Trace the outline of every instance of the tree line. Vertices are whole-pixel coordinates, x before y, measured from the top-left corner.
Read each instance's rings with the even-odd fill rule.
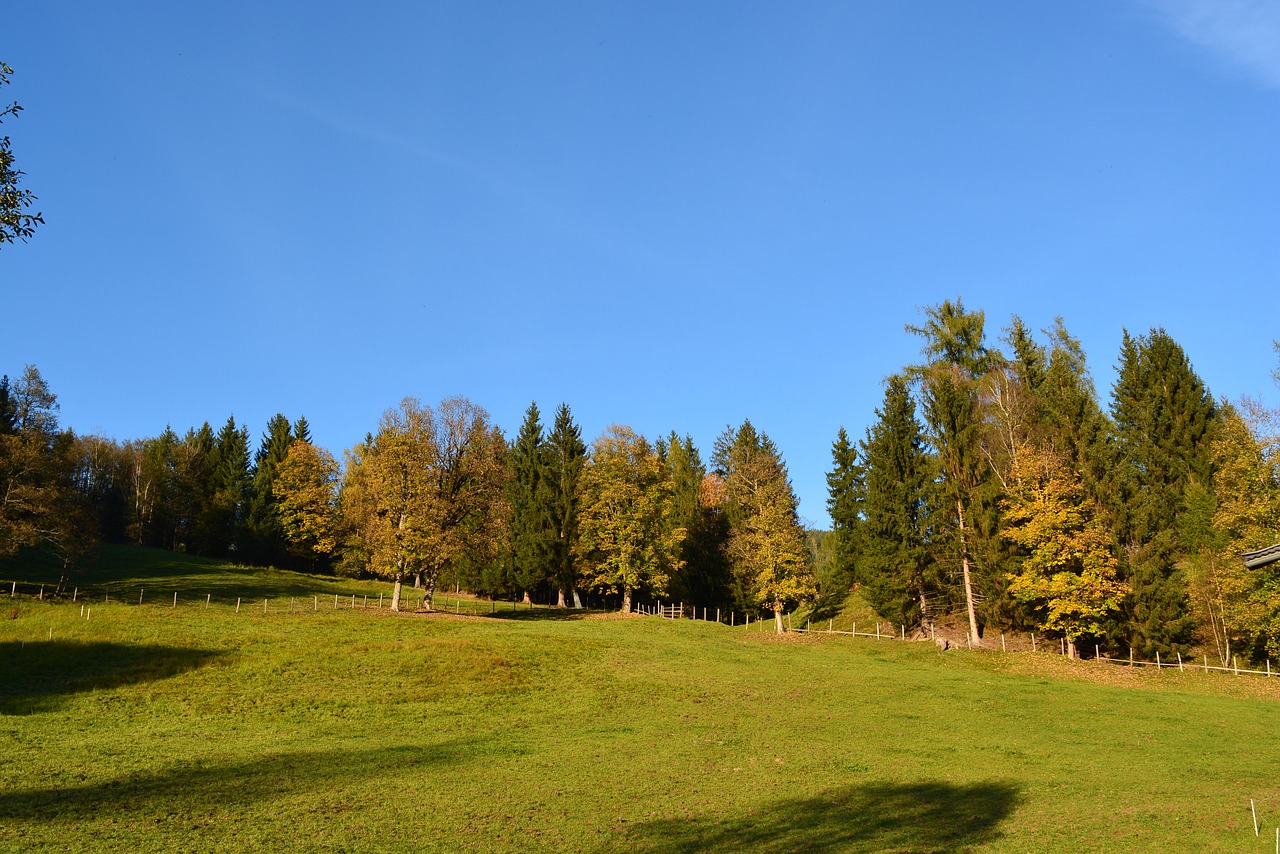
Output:
[[[532,403],[514,439],[508,441],[483,408],[460,396],[430,406],[408,397],[338,461],[328,450],[313,443],[306,418],[271,417],[255,451],[247,427],[230,418],[216,431],[207,422],[180,435],[168,427],[156,437],[123,441],[58,428],[56,398],[33,365],[17,379],[0,381],[0,558],[34,546],[49,549],[63,560],[63,582],[88,567],[97,542],[128,543],[294,569],[382,577],[393,582],[393,608],[399,608],[403,583],[423,589],[427,603],[442,583],[483,596],[583,607],[584,599],[629,611],[637,601],[670,598],[711,608],[780,615],[815,593],[810,554],[785,462],[774,442],[747,421],[719,436],[708,466],[689,436],[670,435],[652,441],[628,427],[614,424],[588,446],[567,405],[560,405],[548,430]]]
[[[1280,653],[1280,566],[1246,570],[1240,553],[1280,542],[1280,443],[1276,415],[1254,402],[1215,401],[1183,350],[1164,329],[1124,335],[1108,409],[1102,407],[1081,345],[1060,320],[1037,336],[1015,315],[995,345],[987,338],[984,315],[955,300],[926,308],[921,323],[906,328],[921,341],[921,360],[889,377],[873,423],[857,443],[841,428],[833,445],[828,487],[833,529],[822,579],[824,590],[858,585],[882,617],[926,629],[939,619],[956,615],[977,644],[991,630],[1036,630],[1063,637],[1070,648],[1134,649],[1139,655],[1173,654],[1201,644],[1228,660],[1233,652],[1259,658]]]

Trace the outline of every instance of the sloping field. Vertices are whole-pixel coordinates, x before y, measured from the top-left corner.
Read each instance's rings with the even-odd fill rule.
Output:
[[[111,602],[4,600],[0,623],[0,722],[6,745],[0,765],[0,850],[247,850],[1030,851],[1274,851],[1280,781],[1271,741],[1280,724],[1280,681],[1213,675],[1140,672],[1026,654],[939,652],[929,645],[814,635],[786,640],[706,623],[538,611],[479,616],[393,614],[371,607],[332,607],[332,596],[374,596],[386,586],[248,571],[154,552],[117,551],[102,576],[116,591]],[[239,585],[261,597],[234,610]],[[1256,838],[1248,799],[1256,801],[1263,828]]]

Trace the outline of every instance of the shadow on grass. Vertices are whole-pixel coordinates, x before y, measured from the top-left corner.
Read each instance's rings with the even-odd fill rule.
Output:
[[[79,785],[61,785],[5,792],[4,815],[7,820],[64,821],[155,812],[164,815],[223,814],[258,802],[335,788],[364,778],[395,776],[465,758],[464,744],[451,742],[435,747],[404,746],[364,750],[305,751],[270,755],[250,761],[228,763],[189,761],[149,774],[133,774],[122,778]]]
[[[744,814],[708,816],[686,820],[666,819],[643,822],[632,827],[627,834],[625,847],[641,851],[864,852],[950,852],[990,842],[1000,837],[999,825],[1011,814],[1019,799],[1017,788],[1004,783],[961,785],[930,783],[903,785],[876,783],[839,788],[811,798],[784,800]]]
[[[481,613],[480,616],[510,620],[539,621],[567,621],[580,620],[606,613],[600,610],[544,607],[538,607],[531,609],[523,605],[517,610],[511,610],[511,603],[498,603],[498,609],[491,613]],[[505,606],[507,610],[501,610]]]
[[[60,641],[23,643],[13,641],[0,644],[0,714],[17,715],[48,711],[61,705],[67,695],[164,679],[203,666],[220,656],[219,651],[155,645],[134,645],[102,642],[84,643]]]
[[[808,618],[816,623],[828,620],[839,616],[845,601],[845,594],[830,593],[820,597],[814,604]]]

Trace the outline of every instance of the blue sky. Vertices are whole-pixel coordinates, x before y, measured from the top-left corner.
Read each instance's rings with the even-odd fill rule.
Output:
[[[806,519],[825,526],[825,474],[838,427],[860,437],[882,396],[882,379],[916,357],[920,344],[903,331],[924,306],[958,296],[986,313],[993,337],[1016,311],[1035,329],[1060,316],[1084,343],[1105,402],[1123,329],[1167,328],[1217,396],[1279,396],[1271,381],[1280,297],[1280,5],[1264,0],[851,3],[27,3],[6,11],[0,54],[16,71],[3,96],[27,108],[4,128],[47,221],[30,243],[0,247],[0,373],[36,363],[61,400],[63,425],[125,439],[236,417],[258,438],[273,412],[308,416],[316,440],[340,455],[403,397],[469,396],[512,435],[531,399],[547,413],[567,401],[589,439],[615,421],[653,435],[688,432],[706,455],[722,428],[748,417],[784,450]]]

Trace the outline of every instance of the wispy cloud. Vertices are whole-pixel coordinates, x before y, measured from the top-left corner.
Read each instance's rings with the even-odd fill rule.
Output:
[[[1158,12],[1174,31],[1238,69],[1247,73],[1269,88],[1280,89],[1280,3],[1275,0],[1145,0],[1146,5]]]

